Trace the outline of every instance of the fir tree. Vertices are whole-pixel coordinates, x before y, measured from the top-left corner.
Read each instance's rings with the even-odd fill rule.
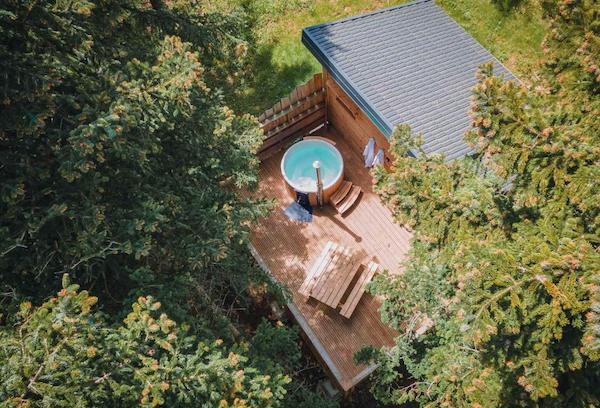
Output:
[[[243,198],[237,192],[256,186],[258,163],[255,151],[262,141],[262,132],[255,118],[234,113],[228,106],[243,89],[238,87],[245,66],[250,28],[241,8],[221,14],[208,2],[192,0],[104,0],[44,1],[8,0],[0,3],[0,390],[1,405],[66,406],[131,406],[140,405],[199,406],[290,406],[317,399],[300,384],[291,385],[283,372],[291,372],[296,366],[278,361],[268,353],[285,345],[290,357],[300,354],[296,333],[286,328],[261,325],[255,337],[266,331],[272,336],[255,349],[246,346],[254,328],[242,332],[228,312],[252,305],[248,289],[265,285],[268,279],[252,261],[247,249],[249,225],[266,212],[268,202]],[[39,308],[23,306],[17,320],[13,319],[21,304],[39,304],[60,289],[60,276],[65,272],[98,297],[99,312],[91,309],[96,299],[69,285]],[[294,390],[283,403],[284,387]]]
[[[473,125],[465,140],[476,150],[474,156],[448,163],[443,157],[427,157],[423,152],[415,158],[407,156],[410,148],[419,150],[419,141],[405,125],[396,130],[392,147],[394,165],[390,173],[380,169],[376,175],[376,190],[393,210],[398,220],[413,227],[416,235],[410,257],[400,277],[387,276],[374,282],[371,290],[386,297],[381,315],[402,333],[389,354],[367,349],[360,357],[377,359],[383,364],[372,389],[381,400],[398,403],[413,400],[425,406],[595,406],[600,404],[600,351],[597,345],[597,279],[600,268],[600,186],[600,133],[599,60],[600,52],[599,7],[596,1],[561,1],[553,8],[547,4],[551,30],[543,45],[546,55],[533,79],[522,84],[494,76],[490,64],[480,68],[471,106]],[[435,324],[423,334],[419,329],[425,316]],[[402,378],[403,367],[410,377]]]
[[[0,330],[0,399],[10,406],[55,407],[103,406],[224,406],[255,407],[280,406],[289,378],[278,374],[274,376],[264,375],[249,364],[244,347],[227,348],[221,340],[205,342],[189,335],[164,313],[160,313],[161,304],[150,297],[139,297],[121,325],[113,326],[108,324],[104,315],[96,310],[97,299],[70,282],[65,275],[62,290],[39,307],[34,307],[28,302],[22,304],[13,326]]]
[[[263,137],[256,121],[248,116],[236,116],[226,105],[217,87],[234,68],[228,68],[232,51],[245,43],[236,36],[245,22],[235,15],[226,16],[209,14],[194,1],[169,2],[154,10],[144,1],[115,1],[33,2],[13,0],[3,3],[0,15],[0,65],[2,114],[0,118],[0,274],[4,306],[16,298],[43,299],[56,289],[58,276],[67,271],[86,288],[93,288],[107,304],[131,301],[141,295],[153,294],[163,299],[170,312],[184,314],[174,309],[189,302],[186,297],[193,293],[199,310],[212,302],[208,289],[242,292],[260,274],[250,266],[245,249],[248,224],[265,212],[263,203],[241,199],[235,191],[256,184],[258,163],[254,151]]]

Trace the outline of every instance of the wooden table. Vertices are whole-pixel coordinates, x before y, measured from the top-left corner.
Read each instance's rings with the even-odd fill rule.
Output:
[[[346,292],[354,277],[361,266],[361,262],[355,258],[354,253],[348,248],[330,241],[326,245],[309,270],[307,277],[299,290],[301,294],[311,297],[333,308],[337,308],[343,296]]]

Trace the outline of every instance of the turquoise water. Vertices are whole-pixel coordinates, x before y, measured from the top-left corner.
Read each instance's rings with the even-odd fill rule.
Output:
[[[285,154],[282,163],[282,169],[289,181],[293,184],[296,189],[305,192],[316,191],[316,172],[313,166],[313,162],[317,160],[321,163],[321,175],[325,189],[336,180],[340,175],[343,165],[341,156],[334,146],[326,142],[318,140],[305,140],[292,145]]]

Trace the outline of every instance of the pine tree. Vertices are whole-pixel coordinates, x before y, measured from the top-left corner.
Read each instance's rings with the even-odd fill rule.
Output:
[[[278,406],[283,398],[289,378],[279,374],[272,376],[263,374],[249,364],[244,347],[227,348],[221,340],[205,342],[189,335],[164,313],[160,313],[161,304],[150,297],[139,297],[122,324],[115,326],[108,325],[105,315],[96,310],[97,299],[70,282],[65,274],[62,291],[37,308],[28,302],[22,304],[13,327],[0,330],[0,399],[11,406],[53,407],[100,406],[220,406],[257,407]]]
[[[265,274],[253,263],[247,249],[249,225],[266,212],[269,202],[241,197],[238,191],[255,187],[259,165],[255,151],[262,141],[262,132],[255,117],[234,113],[228,106],[243,89],[238,86],[246,65],[251,28],[241,7],[224,14],[212,6],[216,3],[192,0],[103,0],[46,1],[8,0],[0,4],[0,406],[133,406],[137,405],[200,406],[293,406],[320,399],[300,384],[291,385],[283,373],[295,371],[291,361],[301,353],[296,331],[268,323],[241,330],[230,310],[252,306],[249,288],[267,286]],[[35,309],[27,304],[40,304],[60,289],[60,276],[65,272],[99,298],[98,311],[92,310],[95,298],[68,285],[56,296]],[[284,345],[290,361],[276,361]],[[251,343],[252,336],[264,340],[259,346]]]
[[[463,160],[448,162],[442,157],[429,157],[422,152],[417,158],[408,157],[408,148],[419,149],[419,141],[405,125],[396,130],[392,147],[394,165],[390,173],[380,169],[376,175],[376,190],[393,210],[399,222],[413,226],[416,238],[401,277],[386,276],[372,284],[372,290],[385,296],[382,317],[400,331],[395,347],[387,353],[367,349],[360,357],[376,359],[383,363],[373,387],[376,397],[389,402],[417,401],[424,406],[599,406],[600,351],[597,345],[597,279],[600,268],[600,188],[596,180],[600,180],[600,61],[600,6],[594,1],[562,1],[546,7],[551,29],[543,45],[546,55],[532,81],[521,84],[494,76],[490,63],[480,68],[471,106],[473,125],[466,138],[476,154]],[[425,316],[435,324],[423,334],[418,330]],[[410,375],[402,378],[403,369]]]
[[[199,306],[212,300],[206,289],[241,292],[260,274],[251,268],[245,250],[248,224],[264,213],[264,202],[243,200],[236,192],[239,188],[251,188],[257,181],[258,162],[254,152],[263,137],[255,119],[236,115],[226,106],[218,86],[234,72],[232,50],[243,49],[244,41],[238,35],[245,23],[239,16],[208,13],[194,1],[166,2],[154,10],[144,0],[112,1],[34,2],[11,0],[0,5],[0,65],[2,113],[0,119],[0,279],[3,293],[14,294],[4,298],[4,305],[15,298],[43,299],[57,288],[57,276],[66,271],[87,288],[94,287],[103,301],[119,304],[150,294],[174,301],[165,303],[170,312],[177,313],[176,306],[186,304],[192,290]],[[197,282],[211,282],[202,288]]]

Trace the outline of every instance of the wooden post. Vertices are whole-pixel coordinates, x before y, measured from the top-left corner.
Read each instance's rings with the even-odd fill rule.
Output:
[[[324,205],[323,204],[322,196],[323,190],[323,186],[321,176],[320,167],[320,163],[318,160],[313,162],[313,167],[315,168],[316,172],[317,194],[317,204],[320,206]]]

